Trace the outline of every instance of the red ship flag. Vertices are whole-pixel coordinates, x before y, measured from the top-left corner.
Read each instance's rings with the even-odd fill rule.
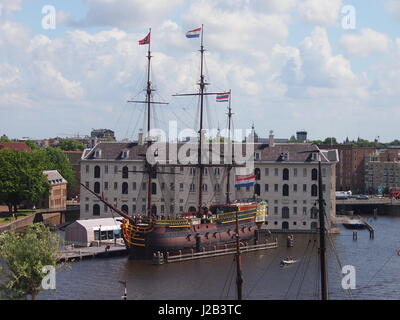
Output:
[[[151,44],[150,43],[150,38],[151,32],[149,32],[145,38],[139,41],[138,40],[139,45]]]

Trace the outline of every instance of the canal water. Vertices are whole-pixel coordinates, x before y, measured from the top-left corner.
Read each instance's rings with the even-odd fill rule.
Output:
[[[82,300],[121,299],[123,287],[118,281],[127,281],[128,299],[178,300],[205,299],[209,300],[236,299],[235,290],[235,268],[233,256],[228,256],[160,265],[152,265],[150,261],[129,261],[127,256],[113,258],[88,260],[71,263],[70,269],[58,272],[56,278],[57,290],[40,292],[39,299],[77,299]],[[364,218],[375,228],[375,240],[370,240],[368,230],[358,230],[358,240],[353,240],[353,231],[340,227],[341,235],[330,235],[327,241],[329,298],[345,300],[356,299],[400,299],[400,281],[399,277],[400,257],[397,252],[400,248],[400,217],[379,217],[375,220],[371,215]],[[278,235],[279,248],[242,254],[242,263],[245,299],[319,299],[320,277],[317,251],[318,239],[315,235],[295,235],[294,248],[286,248],[286,236]],[[343,290],[342,282],[341,266],[354,265],[356,277],[356,290]],[[280,260],[288,256],[300,260],[290,267],[280,267]]]

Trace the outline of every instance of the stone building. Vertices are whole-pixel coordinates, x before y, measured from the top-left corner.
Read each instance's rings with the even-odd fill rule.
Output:
[[[254,197],[268,201],[269,205],[268,227],[272,229],[309,230],[317,228],[318,222],[315,210],[318,193],[317,169],[318,163],[317,158],[311,154],[301,152],[317,150],[317,146],[310,144],[275,144],[272,134],[268,144],[254,142],[254,172],[257,177],[256,186],[247,188],[235,188],[235,174],[231,174],[231,200]],[[83,153],[81,163],[81,182],[98,194],[103,194],[106,199],[130,215],[146,214],[147,177],[143,172],[146,147],[139,143],[102,142]],[[151,187],[152,192],[153,214],[174,217],[179,214],[198,209],[198,168],[177,166],[171,167],[159,167]],[[204,168],[203,193],[203,206],[225,202],[227,179],[225,167],[214,167]],[[335,166],[338,160],[337,150],[322,150],[321,155],[324,194],[327,215],[335,215]],[[85,189],[81,187],[81,219],[112,217],[110,210]],[[173,148],[175,144],[169,144],[168,148]]]

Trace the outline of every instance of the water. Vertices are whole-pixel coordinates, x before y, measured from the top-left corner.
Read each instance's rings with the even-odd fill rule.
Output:
[[[235,299],[235,269],[232,256],[228,256],[155,266],[149,261],[131,261],[126,256],[106,259],[96,259],[72,263],[70,270],[57,272],[57,290],[40,292],[39,299],[76,299],[83,300],[120,299],[124,289],[118,281],[126,280],[128,284],[128,299],[157,299],[181,300],[204,299],[210,300]],[[400,280],[398,276],[400,257],[396,254],[400,247],[400,217],[380,217],[376,220],[369,216],[365,218],[375,227],[375,240],[370,240],[368,230],[358,231],[358,241],[352,239],[352,230],[341,228],[341,235],[330,235],[337,250],[342,265],[353,265],[356,269],[356,289],[351,291],[351,295],[341,287],[342,278],[336,257],[328,239],[328,249],[329,299],[400,299]],[[245,299],[319,299],[319,268],[317,254],[318,238],[314,235],[295,235],[295,248],[286,248],[286,236],[278,236],[280,248],[243,254],[242,263]],[[297,264],[282,268],[279,264],[280,260],[289,255],[300,260]]]

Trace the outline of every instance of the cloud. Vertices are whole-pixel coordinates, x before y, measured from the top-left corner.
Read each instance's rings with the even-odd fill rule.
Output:
[[[337,20],[339,16],[340,10],[343,4],[341,0],[305,0],[298,5],[299,14],[302,20],[306,22],[314,25],[325,26],[333,25]]]
[[[8,18],[16,11],[17,11],[21,10],[22,0],[0,0],[0,18],[4,17]]]
[[[400,1],[396,0],[386,0],[384,4],[386,10],[392,14],[395,19],[400,21]]]
[[[339,41],[340,44],[349,55],[357,57],[365,57],[372,53],[377,52],[383,53],[388,51],[390,42],[389,38],[386,34],[380,33],[368,28],[366,28],[361,30],[361,34],[357,35],[347,34],[343,35]]]
[[[77,27],[102,26],[109,26],[123,28],[146,28],[157,25],[169,17],[177,9],[183,4],[183,0],[171,0],[167,1],[163,0],[153,0],[149,1],[141,0],[132,0],[128,1],[122,0],[83,0],[88,9],[85,17],[79,20],[75,20],[70,17],[63,16],[64,21],[69,25]]]

